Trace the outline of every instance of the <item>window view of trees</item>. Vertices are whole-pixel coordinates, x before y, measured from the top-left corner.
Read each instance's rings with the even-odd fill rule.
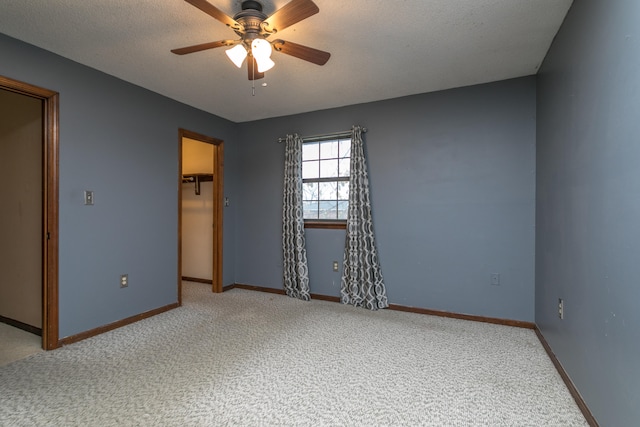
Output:
[[[315,220],[346,220],[347,216],[349,193],[350,153],[351,139],[340,139],[338,140],[312,141],[303,143],[303,162],[302,166],[303,184],[303,211],[304,219]]]

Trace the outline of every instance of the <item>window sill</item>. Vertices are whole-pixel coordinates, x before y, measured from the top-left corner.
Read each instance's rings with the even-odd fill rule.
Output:
[[[304,228],[327,229],[346,229],[346,221],[322,221],[304,220]]]

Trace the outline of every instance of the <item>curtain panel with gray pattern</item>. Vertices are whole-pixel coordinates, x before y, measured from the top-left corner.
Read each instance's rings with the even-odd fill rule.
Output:
[[[374,310],[388,307],[386,292],[377,252],[374,233],[369,192],[369,183],[362,136],[362,128],[354,125],[352,132],[348,214],[347,218],[345,248],[343,264],[344,269],[341,281],[341,302]]]
[[[304,300],[310,300],[309,278],[305,242],[302,197],[302,139],[296,134],[294,135],[287,135],[285,145],[285,160],[283,206],[283,230],[282,234],[284,263],[283,268],[284,290],[288,296]]]

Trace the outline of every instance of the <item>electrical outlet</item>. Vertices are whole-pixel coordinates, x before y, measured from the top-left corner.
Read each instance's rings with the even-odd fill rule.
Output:
[[[128,274],[124,274],[120,276],[120,287],[123,288],[128,287]]]
[[[492,273],[491,276],[491,285],[498,286],[500,285],[500,274],[498,273]]]
[[[560,319],[564,319],[564,302],[562,298],[559,298],[558,301],[558,315]]]
[[[333,261],[332,267],[334,272],[338,272],[339,266],[338,261]]]

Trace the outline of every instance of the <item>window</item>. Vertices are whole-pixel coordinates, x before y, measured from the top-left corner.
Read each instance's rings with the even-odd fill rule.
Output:
[[[335,221],[344,222],[347,218],[349,191],[350,157],[351,140],[350,139],[339,139],[308,141],[303,144],[302,165],[303,189],[303,215],[306,224]]]

